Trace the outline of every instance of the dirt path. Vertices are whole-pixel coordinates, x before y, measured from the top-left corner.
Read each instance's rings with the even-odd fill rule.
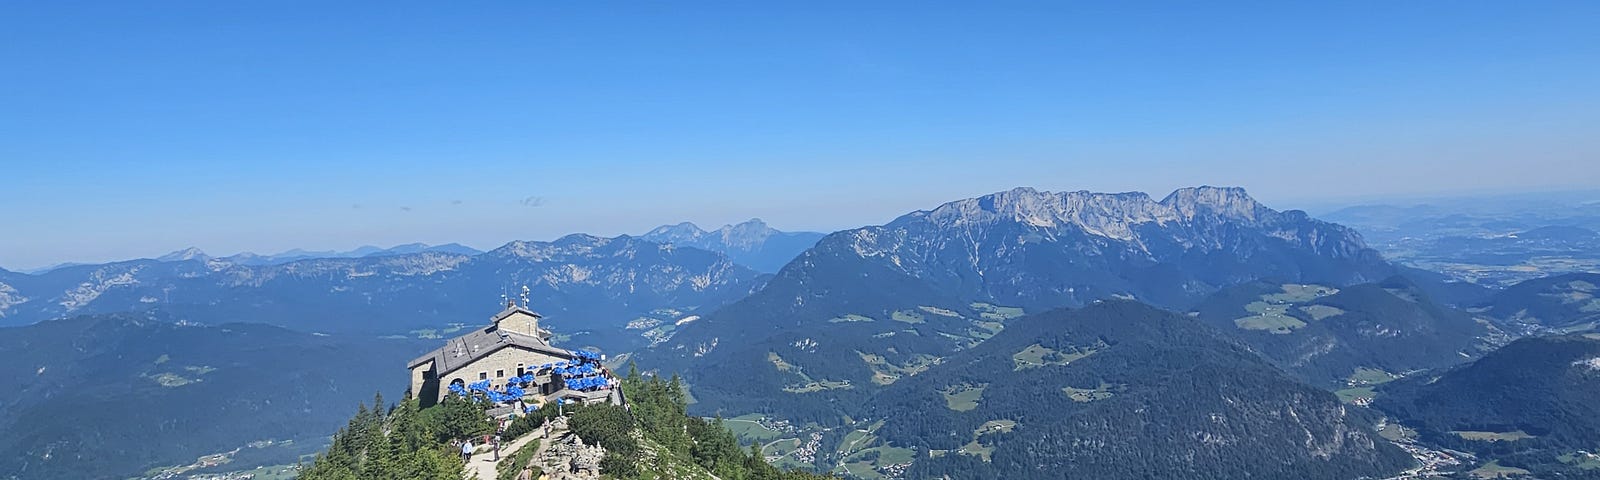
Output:
[[[491,448],[472,456],[465,469],[471,477],[481,480],[496,480],[497,474],[495,456]],[[523,446],[541,437],[536,433],[530,433],[502,446],[500,454],[501,459],[514,456]]]

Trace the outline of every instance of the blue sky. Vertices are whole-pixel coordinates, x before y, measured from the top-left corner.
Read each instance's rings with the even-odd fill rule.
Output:
[[[1390,196],[1600,187],[1600,2],[1353,1],[1312,8],[1295,2],[1255,2],[753,2],[7,2],[0,12],[0,203],[8,233],[0,236],[0,266],[17,270],[55,263],[153,256],[190,245],[218,254],[456,241],[486,249],[514,239],[549,239],[569,232],[639,233],[655,225],[687,220],[711,226],[760,216],[779,228],[825,230],[885,222],[904,212],[1021,185],[1053,190],[1147,191],[1158,197],[1181,185],[1241,185],[1274,207],[1292,208]]]

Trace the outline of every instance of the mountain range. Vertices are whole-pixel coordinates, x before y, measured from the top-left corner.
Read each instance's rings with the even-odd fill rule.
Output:
[[[888,224],[832,233],[785,267],[760,290],[681,329],[670,341],[640,354],[652,364],[685,373],[704,409],[753,412],[771,408],[770,397],[794,398],[785,413],[820,422],[838,406],[855,404],[883,385],[987,339],[1019,314],[1113,298],[1133,299],[1168,308],[1183,308],[1229,286],[1263,279],[1342,286],[1385,279],[1396,271],[1347,228],[1315,220],[1298,211],[1278,212],[1253,201],[1242,189],[1199,187],[1178,190],[1158,201],[1142,193],[1045,192],[1019,189],[949,203],[901,217]],[[742,379],[738,382],[703,382],[708,376]]]
[[[453,323],[475,323],[504,304],[499,294],[519,295],[522,285],[530,288],[530,299],[559,331],[574,335],[588,332],[590,344],[619,349],[646,341],[622,326],[655,310],[685,312],[737,299],[759,284],[757,272],[733,263],[721,254],[693,248],[679,248],[628,237],[606,238],[571,234],[551,242],[514,242],[478,255],[432,252],[302,260],[272,265],[249,265],[198,256],[174,261],[145,260],[67,267],[34,276],[0,271],[0,322],[16,326],[71,315],[136,311],[159,307],[200,323],[257,322],[316,332],[340,332],[390,335],[444,328]]]
[[[215,259],[225,261],[232,264],[255,266],[274,265],[309,259],[338,258],[357,258],[373,256],[385,256],[429,252],[474,255],[484,252],[456,243],[437,245],[430,245],[422,243],[410,243],[387,248],[368,245],[345,251],[334,250],[312,251],[301,249],[294,249],[274,254],[262,255],[249,252],[245,252],[223,257],[214,257],[195,247],[190,247],[174,251],[152,259],[161,262],[177,262],[191,260],[207,261]],[[77,266],[92,265],[85,263],[67,262],[23,272],[36,275],[48,273],[58,269]]]
[[[725,225],[713,231],[706,231],[689,222],[657,227],[639,237],[645,240],[678,246],[693,247],[723,253],[735,262],[765,273],[775,272],[804,251],[812,247],[825,234],[814,232],[786,232],[773,229],[759,219],[752,219],[735,225]]]
[[[346,412],[380,384],[385,370],[401,376],[400,363],[466,325],[479,323],[527,286],[531,302],[563,344],[623,353],[647,371],[682,374],[700,415],[749,415],[802,427],[792,445],[762,438],[780,464],[859,477],[1054,478],[1069,470],[1097,478],[1379,478],[1412,465],[1405,452],[1375,433],[1384,415],[1421,432],[1425,442],[1482,448],[1444,429],[1527,426],[1540,442],[1493,443],[1479,454],[1538,472],[1561,467],[1498,451],[1505,445],[1539,445],[1538,455],[1575,457],[1588,439],[1544,434],[1532,419],[1468,426],[1428,417],[1428,402],[1489,392],[1491,382],[1460,380],[1486,363],[1498,371],[1540,362],[1514,337],[1594,330],[1593,273],[1533,279],[1503,290],[1388,261],[1351,228],[1263,205],[1238,188],[1193,187],[1157,199],[1143,193],[1048,192],[1022,188],[947,203],[885,223],[826,234],[776,231],[757,219],[707,232],[690,223],[660,227],[638,237],[571,235],[547,242],[515,241],[489,251],[421,244],[347,252],[289,252],[274,259],[214,258],[192,248],[155,259],[61,267],[37,275],[0,270],[0,324],[26,326],[0,330],[0,374],[23,388],[0,398],[0,429],[19,433],[0,452],[20,460],[0,466],[0,477],[68,477],[62,463],[100,450],[116,460],[90,477],[115,476],[209,452],[182,437],[139,448],[118,447],[132,431],[230,422],[208,406],[186,406],[194,393],[254,412],[236,437],[197,436],[208,448],[286,437],[288,429],[325,436],[322,411]],[[1569,241],[1586,235],[1571,228],[1526,230],[1526,241]],[[107,433],[88,432],[60,408],[94,410]],[[325,365],[301,365],[301,360],[353,365],[368,376],[354,381]],[[302,392],[306,378],[341,385],[337,396]],[[102,393],[141,399],[113,407]],[[306,418],[262,426],[297,410]],[[332,351],[361,355],[359,362],[341,362]],[[89,379],[96,390],[79,393],[77,379]],[[145,414],[157,425],[121,418]],[[255,405],[234,396],[271,399]]]

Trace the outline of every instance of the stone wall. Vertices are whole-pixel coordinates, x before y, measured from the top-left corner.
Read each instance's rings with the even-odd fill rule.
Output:
[[[414,398],[421,399],[428,395],[425,388],[426,378],[426,373],[434,369],[433,360],[429,360],[411,369],[410,376],[410,392]],[[440,389],[436,385],[435,390]]]
[[[519,333],[540,339],[536,330],[537,319],[530,314],[519,311],[511,314],[495,323],[499,328],[506,331]]]

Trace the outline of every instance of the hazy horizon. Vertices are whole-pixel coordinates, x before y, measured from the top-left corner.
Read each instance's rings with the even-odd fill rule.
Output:
[[[292,245],[256,250],[234,250],[207,248],[200,245],[181,245],[121,256],[54,261],[41,264],[16,266],[0,264],[0,269],[21,272],[36,271],[66,265],[99,263],[157,257],[189,248],[196,248],[213,257],[224,257],[242,254],[275,255],[297,250],[309,252],[347,252],[366,247],[390,248],[422,242],[431,246],[458,244],[484,251],[488,251],[514,241],[550,241],[566,235],[586,234],[610,237],[621,235],[637,236],[659,226],[690,222],[705,230],[714,230],[723,226],[758,219],[779,230],[791,232],[813,232],[828,233],[871,225],[885,224],[899,216],[919,210],[929,210],[947,202],[996,192],[986,192],[965,197],[952,198],[898,212],[880,220],[857,224],[813,227],[792,227],[775,223],[768,218],[754,217],[716,221],[685,220],[656,222],[645,227],[613,231],[599,231],[577,230],[553,233],[543,236],[465,241],[445,239],[434,241],[381,241],[365,242],[342,239],[336,242],[318,243],[314,246]],[[1589,195],[1600,202],[1600,189],[1501,191],[1466,191],[1396,196],[1353,197],[1299,205],[1277,205],[1270,201],[1262,199],[1245,187],[1246,191],[1269,207],[1278,210],[1305,210],[1314,216],[1342,208],[1375,205],[1394,205],[1398,206],[1429,205],[1444,201],[1525,196]],[[1141,191],[1159,200],[1171,190],[1163,191]],[[1075,191],[1084,189],[1040,189],[1052,191]]]
[[[15,228],[0,241],[0,267],[15,270],[156,256],[193,245],[215,255],[453,242],[484,249],[513,240],[546,240],[570,233],[636,234],[658,225],[692,220],[706,229],[759,216],[778,229],[825,231],[887,222],[899,214],[1018,186],[1047,190],[1142,191],[1158,197],[1180,186],[1240,185],[1271,208],[1312,210],[1389,198],[1600,188],[1600,31],[1590,25],[1600,9],[1594,2],[1406,4],[1368,2],[1312,7],[1285,4],[1215,5],[1187,9],[1131,5],[852,3],[677,5],[220,4],[194,1],[155,8],[106,1],[86,4],[11,4],[0,8],[10,27],[0,34],[0,60],[14,68],[0,83],[0,200]]]

